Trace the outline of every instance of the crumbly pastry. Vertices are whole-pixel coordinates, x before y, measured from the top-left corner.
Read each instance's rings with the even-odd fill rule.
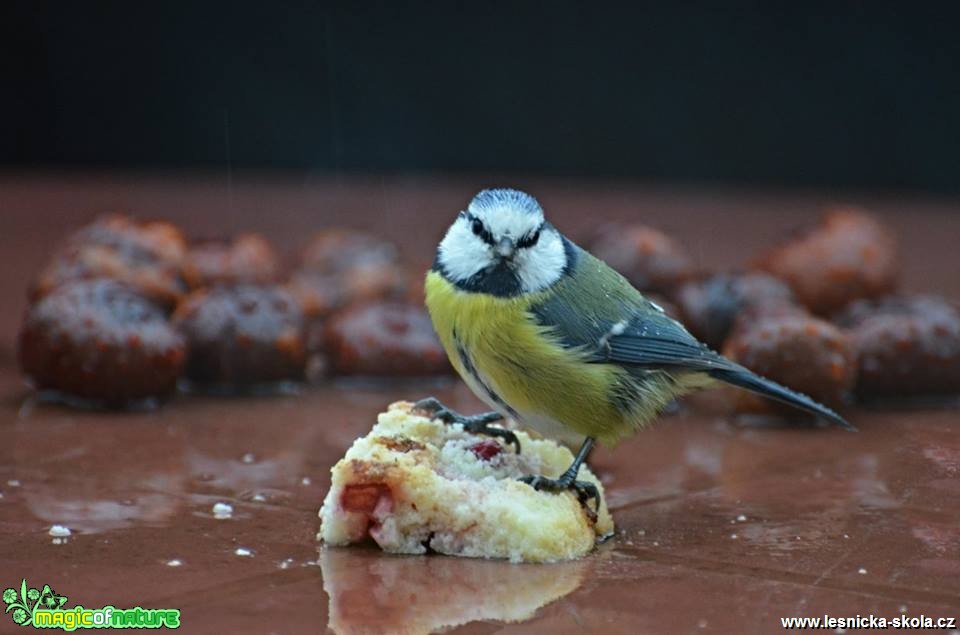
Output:
[[[320,511],[321,527],[318,537],[328,545],[341,546],[365,540],[369,536],[386,552],[421,555],[429,550],[450,555],[508,559],[515,562],[552,562],[580,557],[591,551],[596,543],[613,533],[613,521],[604,502],[595,515],[570,492],[541,492],[516,479],[532,474],[557,478],[574,460],[569,450],[550,440],[533,439],[521,431],[515,432],[523,451],[519,455],[495,438],[466,433],[459,424],[449,425],[416,413],[409,402],[396,402],[381,414],[371,433],[357,440],[332,470],[332,486]],[[595,484],[603,500],[603,486],[585,465],[577,478]]]

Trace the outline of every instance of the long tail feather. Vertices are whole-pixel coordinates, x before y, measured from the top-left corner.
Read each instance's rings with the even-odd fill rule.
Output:
[[[771,399],[787,404],[825,419],[836,425],[849,431],[856,431],[856,428],[834,411],[806,396],[755,374],[744,368],[740,369],[733,369],[720,368],[709,371],[709,374],[716,379]]]

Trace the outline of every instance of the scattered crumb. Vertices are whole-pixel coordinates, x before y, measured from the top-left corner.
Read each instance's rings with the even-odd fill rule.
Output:
[[[737,516],[736,520],[739,522],[745,522],[747,521],[747,517],[745,515],[741,514]]]
[[[281,569],[287,569],[294,564],[294,558],[286,558],[278,563],[278,567]]]
[[[659,546],[659,542],[658,541],[654,541],[653,544],[654,547]]]
[[[232,517],[233,507],[227,503],[217,502],[212,506],[212,513],[216,519],[227,519]]]
[[[172,559],[168,561],[167,561],[166,565],[172,567],[178,567],[182,565],[184,563],[179,559]]]
[[[301,484],[305,486],[307,486],[311,484],[311,479],[308,477],[303,477],[301,480]]]
[[[735,540],[738,539],[738,535],[735,533],[734,533],[730,535],[731,539]]]
[[[7,481],[8,486],[13,487],[19,487],[21,486],[21,482],[19,480],[15,479],[11,479]]]
[[[702,629],[706,628],[708,624],[708,623],[706,619],[700,619],[698,622],[698,627]]]
[[[239,547],[234,550],[235,555],[243,557],[251,557],[255,554],[253,551],[247,548]]]
[[[248,464],[254,463],[256,459],[255,455],[253,453],[247,452],[249,453],[244,454],[242,458],[242,462]]]
[[[900,613],[905,613],[908,609],[907,605],[900,605],[899,609],[898,609]]]
[[[847,534],[844,534],[843,537],[844,539],[848,539],[851,537]]]
[[[862,567],[857,572],[861,575],[866,575],[867,573],[867,569]]]
[[[267,500],[266,496],[260,493],[257,493],[252,496],[252,501],[257,502],[263,502]]]
[[[71,536],[72,532],[67,526],[56,524],[51,526],[48,532],[49,535],[56,538],[65,538]]]

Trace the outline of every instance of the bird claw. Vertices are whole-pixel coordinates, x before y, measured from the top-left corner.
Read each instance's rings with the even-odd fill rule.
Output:
[[[412,410],[426,412],[434,419],[440,420],[447,424],[460,424],[467,433],[489,436],[502,439],[504,443],[514,445],[517,454],[521,454],[521,447],[518,439],[512,431],[502,428],[490,426],[492,422],[504,418],[498,413],[488,413],[471,416],[463,415],[443,405],[440,401],[433,397],[429,397],[416,402]]]
[[[538,491],[547,491],[557,493],[564,491],[572,491],[576,496],[591,522],[596,522],[601,502],[600,494],[596,486],[590,482],[564,478],[554,479],[536,475],[519,478],[520,481],[529,485]],[[595,502],[595,509],[588,504],[592,498]]]

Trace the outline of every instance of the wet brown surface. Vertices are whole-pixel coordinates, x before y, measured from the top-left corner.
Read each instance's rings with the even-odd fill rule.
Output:
[[[457,383],[342,384],[307,387],[300,395],[268,398],[180,397],[154,413],[93,413],[31,403],[12,357],[27,282],[62,234],[106,209],[174,219],[195,236],[215,236],[244,230],[261,231],[291,256],[313,231],[334,223],[376,228],[401,239],[408,261],[426,264],[446,223],[477,187],[493,182],[249,180],[228,189],[222,179],[7,179],[0,180],[0,291],[5,299],[0,325],[0,587],[46,583],[70,598],[69,604],[182,608],[184,632],[303,633],[322,631],[392,633],[456,626],[467,632],[779,632],[782,616],[918,615],[960,617],[960,411],[953,409],[854,410],[847,413],[861,433],[748,425],[724,415],[718,397],[702,398],[616,449],[596,451],[591,464],[605,478],[619,533],[586,560],[555,566],[525,566],[430,557],[396,558],[366,548],[318,552],[316,511],[329,483],[328,468],[390,401],[435,393],[458,409],[472,411],[478,403]],[[576,238],[600,219],[642,218],[678,237],[704,269],[736,266],[789,227],[808,219],[828,198],[766,194],[715,194],[524,182],[541,200],[557,225]],[[960,297],[956,242],[960,232],[960,205],[860,198],[901,232],[905,253],[904,280],[906,288]],[[74,530],[66,544],[54,545],[46,530],[56,522]],[[220,500],[234,506],[231,519],[215,519],[210,508]],[[15,628],[0,615],[0,633]]]

